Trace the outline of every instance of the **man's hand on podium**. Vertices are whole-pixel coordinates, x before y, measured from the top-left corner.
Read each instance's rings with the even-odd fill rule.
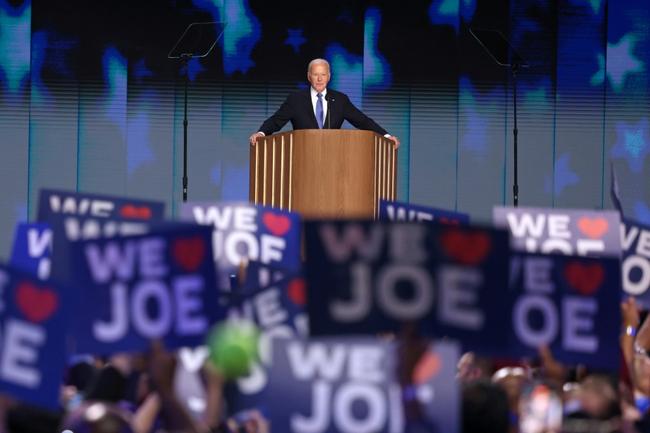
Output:
[[[385,137],[392,141],[393,141],[395,150],[397,150],[398,149],[400,145],[400,140],[397,138],[399,137],[393,136],[392,135],[388,137]]]
[[[261,132],[256,132],[249,137],[249,141],[252,146],[256,145],[258,138],[266,136],[265,135],[265,134]]]

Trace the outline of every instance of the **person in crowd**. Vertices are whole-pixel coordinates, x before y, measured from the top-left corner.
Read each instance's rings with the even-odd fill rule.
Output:
[[[462,433],[507,433],[509,430],[509,408],[507,395],[499,386],[486,380],[476,380],[464,384],[462,388]]]
[[[358,129],[373,131],[393,141],[395,148],[399,147],[400,143],[399,139],[389,133],[361,111],[352,103],[347,95],[327,87],[331,77],[329,62],[321,58],[310,61],[307,70],[307,79],[310,84],[310,88],[306,90],[300,90],[289,95],[277,111],[262,124],[258,130],[249,137],[250,144],[255,145],[259,138],[273,133],[280,130],[287,122],[291,122],[294,130],[305,129],[340,129],[345,119]]]

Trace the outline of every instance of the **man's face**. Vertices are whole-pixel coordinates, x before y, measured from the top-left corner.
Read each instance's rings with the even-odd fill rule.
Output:
[[[323,92],[327,85],[330,79],[330,75],[327,65],[319,63],[312,65],[308,73],[308,80],[313,88],[318,92]]]

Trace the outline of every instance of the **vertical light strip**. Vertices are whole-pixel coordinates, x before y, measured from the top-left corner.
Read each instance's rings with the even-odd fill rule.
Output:
[[[281,139],[281,150],[280,154],[281,159],[280,168],[280,201],[279,205],[280,209],[285,209],[284,190],[285,175],[284,177],[285,169],[285,135],[283,135]]]
[[[261,202],[262,204],[266,204],[267,202],[266,195],[267,197],[267,185],[268,181],[267,176],[267,159],[268,151],[267,147],[268,139],[264,139],[264,152],[263,159],[264,163],[263,168],[263,194]]]
[[[271,206],[273,207],[275,206],[276,174],[276,140],[275,135],[272,140],[272,172],[271,177],[272,181],[271,190]]]
[[[260,176],[259,175],[260,165],[259,148],[262,143],[258,143],[254,146],[255,148],[255,153],[254,176],[254,204],[259,204],[259,180]]]
[[[384,141],[380,138],[379,145],[379,199],[382,199],[384,196],[384,177],[385,173],[384,162]]]
[[[288,204],[288,210],[291,211],[292,209],[292,202],[293,180],[292,176],[293,162],[293,132],[289,136],[289,172],[288,187],[289,191]]]
[[[379,163],[380,171],[380,199],[385,197],[385,160],[384,162],[385,156],[385,144],[382,139],[380,142],[380,159]]]
[[[378,171],[378,141],[376,135],[374,138],[374,154],[373,161],[374,165],[373,188],[373,213],[376,220],[378,216],[377,206],[379,198]]]
[[[388,141],[384,138],[384,183],[385,187],[384,194],[382,198],[385,199],[388,197],[389,191],[389,155]]]
[[[391,141],[388,148],[388,165],[387,163],[386,168],[388,175],[388,190],[386,193],[387,199],[392,200],[393,190],[393,183],[396,181],[393,178],[393,171],[390,169],[393,167],[393,163],[395,156],[393,153],[393,144]]]
[[[383,199],[387,199],[389,195],[390,185],[390,181],[389,177],[390,171],[389,167],[390,161],[389,156],[390,158],[390,153],[388,141],[385,138],[384,145],[384,151],[385,155],[384,160],[385,185],[385,190],[384,194]]]
[[[393,180],[392,187],[391,195],[390,199],[394,201],[396,198],[396,181],[397,183],[396,174],[396,165],[397,155],[397,151],[393,146],[392,150],[393,158],[391,170],[391,176]]]

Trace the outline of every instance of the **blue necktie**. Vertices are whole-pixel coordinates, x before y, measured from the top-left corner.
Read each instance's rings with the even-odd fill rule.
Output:
[[[321,93],[317,93],[318,101],[317,99],[316,108],[316,117],[319,128],[322,129],[323,127],[323,103],[322,99],[323,95]]]

